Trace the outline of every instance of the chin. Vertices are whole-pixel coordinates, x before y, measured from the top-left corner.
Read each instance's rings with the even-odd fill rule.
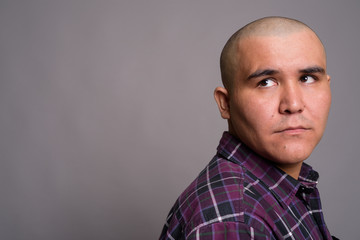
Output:
[[[298,150],[293,150],[288,149],[288,151],[279,151],[274,157],[273,155],[274,162],[276,162],[280,164],[293,164],[300,163],[304,161],[310,156],[311,152],[312,151],[306,150],[308,151],[301,149],[300,151]]]
[[[273,161],[281,165],[291,165],[301,163],[306,160],[309,156],[310,155],[305,155],[301,154],[303,155],[294,155],[282,156],[278,158],[277,158]]]
[[[295,164],[300,163],[307,159],[311,154],[312,150],[314,149],[316,145],[314,144],[308,144],[294,143],[290,144],[286,143],[288,144],[281,144],[276,147],[273,148],[272,151],[268,152],[268,154],[264,154],[266,158],[270,159],[269,160],[279,164]]]

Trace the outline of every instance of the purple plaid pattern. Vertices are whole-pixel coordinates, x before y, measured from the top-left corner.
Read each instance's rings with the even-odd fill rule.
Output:
[[[171,210],[169,214],[161,235],[159,239],[199,239],[203,240],[242,239],[315,239],[332,239],[324,221],[321,206],[319,193],[316,187],[318,175],[310,166],[304,163],[298,180],[296,180],[261,157],[253,152],[236,138],[225,132],[219,144],[217,154],[200,174],[180,196]]]

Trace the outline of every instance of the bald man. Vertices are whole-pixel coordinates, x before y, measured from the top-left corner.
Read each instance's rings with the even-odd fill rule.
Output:
[[[221,116],[228,121],[228,131],[223,134],[215,156],[200,174],[180,196],[171,210],[159,239],[218,239],[332,239],[325,223],[318,190],[316,186],[319,174],[304,162],[309,156],[320,140],[324,132],[331,102],[330,78],[326,71],[326,55],[323,45],[315,33],[305,24],[296,20],[280,17],[266,17],[250,23],[232,35],[224,47],[220,60],[221,74],[224,87],[216,87],[214,94]]]

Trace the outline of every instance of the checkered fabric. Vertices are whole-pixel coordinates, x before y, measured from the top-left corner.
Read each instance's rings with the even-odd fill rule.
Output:
[[[236,138],[225,132],[219,144],[217,154],[200,174],[180,196],[171,210],[169,214],[159,240],[168,239],[185,239],[218,240],[229,239],[233,240],[244,239],[273,239],[312,239],[316,240],[323,239],[332,239],[324,221],[319,194],[316,185],[319,174],[304,162],[298,180],[296,180],[263,158],[256,154]]]

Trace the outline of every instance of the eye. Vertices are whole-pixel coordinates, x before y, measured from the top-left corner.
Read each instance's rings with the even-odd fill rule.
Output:
[[[301,82],[306,83],[312,83],[316,81],[316,77],[308,75],[305,75],[301,77],[300,80]]]
[[[265,79],[261,81],[258,83],[258,87],[265,88],[271,87],[276,85],[277,84],[275,80],[271,79],[267,78],[269,79]]]

